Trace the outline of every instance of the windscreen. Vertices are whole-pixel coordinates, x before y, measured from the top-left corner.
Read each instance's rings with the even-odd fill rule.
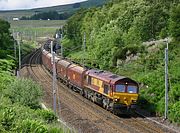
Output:
[[[132,86],[128,85],[127,88],[127,92],[130,93],[137,93],[137,87],[136,86]]]
[[[115,91],[118,92],[125,92],[125,85],[116,85]]]
[[[129,85],[127,85],[119,84],[115,86],[115,92],[120,92],[133,93],[137,93],[138,89],[137,91],[137,86]]]

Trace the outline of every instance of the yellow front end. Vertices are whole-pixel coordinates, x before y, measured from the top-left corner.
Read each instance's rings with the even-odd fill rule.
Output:
[[[136,103],[138,99],[138,94],[136,93],[114,93],[113,98],[114,103],[117,104],[122,104],[128,106],[133,105],[131,104],[136,104]]]

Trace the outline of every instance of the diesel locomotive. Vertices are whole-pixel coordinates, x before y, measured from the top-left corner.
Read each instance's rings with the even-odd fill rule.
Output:
[[[104,108],[117,114],[126,112],[135,108],[138,99],[139,93],[139,87],[137,82],[127,77],[117,75],[107,71],[92,69],[87,68],[72,62],[72,61],[66,59],[59,56],[55,56],[55,62],[57,77],[60,80],[73,90],[80,93],[81,95],[95,103],[99,104],[100,105]],[[42,51],[42,62],[43,64],[46,68],[47,69],[52,72],[52,55],[49,51],[49,50],[43,48]]]

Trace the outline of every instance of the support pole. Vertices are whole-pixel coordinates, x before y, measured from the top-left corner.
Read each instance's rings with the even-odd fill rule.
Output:
[[[53,72],[53,81],[52,85],[53,95],[53,108],[55,115],[56,113],[56,86],[57,82],[56,77],[56,73],[55,60],[55,51],[54,53],[52,46],[53,48],[53,43],[51,40],[51,53],[52,51],[51,55],[52,53],[52,58]]]
[[[63,34],[61,32],[61,55],[63,58],[63,46],[62,42]]]
[[[51,53],[53,57],[53,41],[51,41],[50,45],[51,47],[50,46],[51,49]],[[53,66],[53,58],[51,58],[51,63]]]
[[[53,52],[53,108],[56,115],[56,74],[55,61],[55,52]]]
[[[35,30],[34,36],[34,40],[36,43],[37,39],[37,32]]]
[[[86,33],[84,31],[84,39],[83,43],[84,53],[86,50]]]
[[[167,119],[168,113],[168,40],[167,42],[167,47],[165,49],[165,113],[164,116],[165,114],[165,119]]]
[[[21,33],[17,32],[17,41],[19,49],[19,69],[17,73],[17,76],[20,77],[20,73],[21,65],[21,52],[20,39],[20,35],[19,34]]]
[[[17,57],[16,56],[16,42],[14,41],[14,55],[15,61]],[[14,40],[16,39],[16,37],[14,36],[16,36],[13,28],[13,36]]]
[[[59,93],[58,86],[55,87],[57,87],[56,90],[57,88],[56,92],[57,96],[58,108],[58,112],[57,113],[60,118],[61,113],[60,102],[60,98]],[[56,39],[59,47],[59,40],[60,42],[59,38],[59,35],[60,34],[56,33]],[[58,84],[54,84],[56,85]],[[62,37],[62,36],[61,35],[61,37]],[[56,43],[56,45],[57,45],[57,44]],[[56,68],[55,69],[56,71]],[[55,80],[56,80],[56,79],[55,78]]]
[[[83,46],[84,53],[83,62],[83,66],[85,66],[85,58],[86,46],[86,33],[84,31],[84,35]]]

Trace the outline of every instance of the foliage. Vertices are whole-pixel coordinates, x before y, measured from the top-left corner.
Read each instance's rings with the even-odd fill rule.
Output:
[[[8,87],[6,86],[11,83],[14,79],[11,75],[11,73],[9,72],[0,70],[0,92]],[[3,93],[0,93],[0,98],[2,94]],[[0,67],[5,67],[3,65]]]
[[[171,108],[169,112],[169,117],[171,121],[178,123],[180,123],[180,109],[179,111],[180,107],[180,101],[176,102],[176,103],[171,105],[170,108]]]
[[[35,14],[29,17],[25,17],[24,15],[21,19],[22,20],[65,20],[71,16],[73,14],[71,13],[67,13],[67,12],[59,14],[57,11],[51,11],[47,12],[43,12]]]
[[[16,114],[14,113],[13,109],[8,108],[4,108],[6,109],[4,110],[2,118],[1,123],[5,130],[11,130],[13,124],[14,118]]]
[[[74,45],[76,46],[80,44],[82,44],[82,39],[80,31],[81,27],[82,19],[83,18],[85,14],[85,10],[84,9],[80,9],[82,10],[79,10],[77,14],[76,14],[72,17],[71,17],[69,22],[68,20],[66,27],[66,31],[65,31],[67,36],[69,39],[73,39]]]
[[[34,82],[30,80],[24,79],[18,79],[16,80],[10,84],[8,86],[8,90],[7,88],[6,93],[10,99],[11,99],[12,103],[17,103],[17,102],[23,105],[28,106],[33,109],[36,109],[40,107],[39,102],[40,98],[42,94],[41,90],[39,85]]]
[[[34,120],[27,120],[29,119],[22,121],[22,125],[18,128],[18,132],[19,131],[22,133],[32,133],[36,132],[41,133],[47,133],[48,131],[47,127],[42,123],[38,121]]]
[[[21,42],[21,56],[23,57],[29,54],[37,47],[37,43],[32,41],[27,41],[25,40]]]
[[[180,109],[179,106],[180,84],[180,73],[179,68],[180,62],[179,52],[180,54],[179,35],[179,17],[179,0],[173,0],[167,1],[161,0],[157,1],[149,0],[113,0],[102,7],[79,11],[68,20],[65,28],[64,51],[67,56],[83,63],[88,66],[102,69],[109,70],[120,75],[124,75],[129,76],[141,83],[143,87],[140,91],[140,106],[158,115],[163,115],[164,111],[164,62],[164,51],[165,46],[163,41],[152,42],[155,40],[163,39],[171,36],[173,41],[169,45],[169,105],[169,119],[173,122],[179,123],[179,120],[175,120],[175,118]],[[83,48],[83,44],[84,32],[86,35],[86,49]],[[65,51],[67,47],[69,51]]]
[[[54,32],[55,34],[56,29],[62,26],[67,21],[59,20],[50,20],[52,21],[44,20],[23,20],[19,21],[11,21],[11,31],[15,33],[20,32],[22,37],[23,42],[25,41],[23,40],[30,41],[32,43],[31,41],[41,41],[45,37],[53,37]],[[16,39],[16,36],[15,37]]]
[[[56,11],[60,14],[73,14],[78,10],[82,8],[86,8],[102,6],[104,4],[108,1],[110,0],[89,0],[87,1],[83,1],[78,4],[79,3],[70,4],[66,5],[62,5],[49,7],[39,8],[32,9],[26,10],[28,9],[22,10],[2,11],[0,11],[0,18],[2,18],[8,21],[11,20],[13,20],[13,18],[19,18],[23,17],[23,16],[27,18],[33,15],[34,14],[43,12]]]
[[[53,112],[49,110],[38,110],[37,112],[47,123],[51,123],[56,120],[57,120],[57,116],[55,116],[54,112]]]
[[[9,23],[5,21],[0,19],[0,58],[3,59],[1,58],[5,58],[9,55],[12,55],[13,53],[14,40],[13,39],[9,31],[10,25]]]
[[[40,108],[41,97],[42,93],[41,87],[36,83],[31,80],[25,79],[16,78],[13,74],[12,72],[14,68],[15,64],[14,60],[12,60],[12,56],[7,55],[11,53],[7,52],[7,53],[4,57],[0,56],[0,132],[6,133],[17,132],[23,133],[26,132],[33,132],[31,133],[38,132],[43,132],[53,131],[53,129],[57,132],[63,132],[61,128],[56,125],[57,123],[57,116],[51,111],[45,111]],[[0,31],[3,35],[6,31],[9,35],[9,23],[0,20],[0,28],[4,28]],[[6,41],[6,38],[0,38],[4,43],[5,41],[4,45],[0,45],[0,48],[5,48],[3,49],[10,47],[11,44],[8,44],[8,41]],[[23,50],[27,52],[31,49],[28,45],[24,45]],[[1,55],[5,54],[0,51],[0,55]]]
[[[47,132],[52,133],[64,133],[64,131],[63,130],[56,127],[50,127],[49,131]]]
[[[169,26],[170,32],[172,36],[173,37],[178,41],[180,41],[180,4],[177,5],[173,7],[172,8],[170,14],[170,22]]]
[[[39,97],[41,93],[39,85],[30,80],[24,79],[15,79],[15,77],[12,77],[10,72],[4,72],[0,71],[0,124],[0,131],[3,132],[46,132],[50,130],[56,129],[57,132],[62,132],[62,128],[55,126],[57,125],[53,123],[57,123],[57,118],[53,112],[49,110],[43,110],[39,108]],[[50,126],[47,124],[51,123],[52,125]]]
[[[14,62],[15,64],[14,60],[10,60],[0,59],[0,70],[3,71],[11,71],[15,66],[15,65]]]
[[[66,42],[70,42],[65,44],[65,48],[71,49],[76,48],[80,51],[82,46],[84,33],[86,33],[86,43],[88,55],[90,55],[89,59],[90,58],[100,59],[104,63],[98,63],[97,66],[102,69],[108,69],[117,65],[116,61],[119,59],[122,59],[122,56],[118,56],[115,51],[122,51],[122,49],[126,49],[134,47],[142,47],[138,45],[140,45],[143,41],[147,41],[155,39],[159,39],[159,37],[166,37],[168,33],[161,33],[166,30],[168,26],[169,12],[168,8],[163,4],[158,3],[150,4],[149,6],[145,0],[137,0],[139,1],[130,0],[128,1],[113,1],[107,4],[101,8],[92,8],[88,10],[81,10],[74,15],[67,21],[67,25],[65,27],[65,33],[66,37],[65,38]],[[96,64],[96,61],[91,60],[91,64]],[[65,50],[65,55],[69,54],[69,52]],[[73,56],[72,51],[70,56]],[[100,55],[105,54],[105,57]],[[126,56],[124,53],[124,59]],[[137,50],[136,54],[139,52]]]

